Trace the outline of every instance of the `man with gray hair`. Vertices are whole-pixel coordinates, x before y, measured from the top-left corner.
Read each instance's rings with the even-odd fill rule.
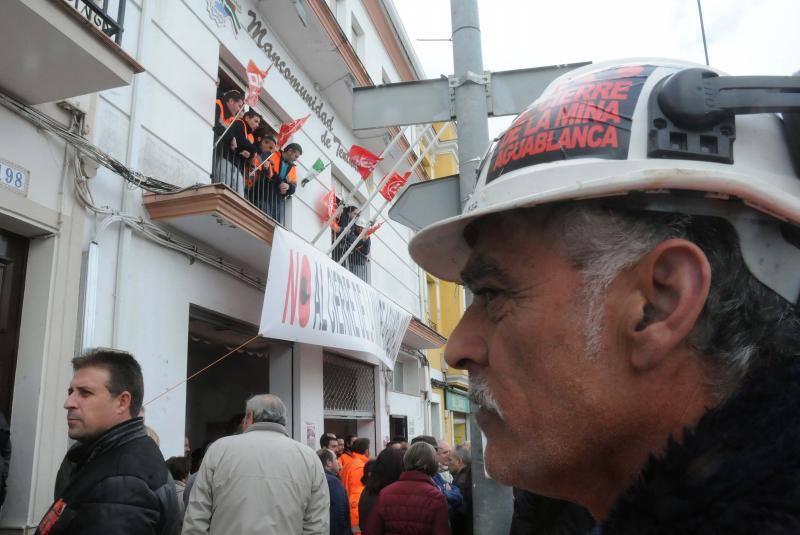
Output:
[[[432,276],[464,283],[475,297],[448,341],[444,357],[451,367],[468,370],[477,421],[486,436],[485,467],[501,483],[582,505],[599,521],[601,534],[800,533],[800,239],[800,97],[794,90],[794,111],[764,104],[772,97],[765,87],[797,86],[798,77],[729,77],[713,69],[671,59],[597,63],[564,74],[519,116],[488,153],[480,166],[474,191],[461,214],[424,228],[410,243],[410,255]],[[618,94],[609,101],[593,101],[602,87]]]
[[[280,398],[271,394],[255,395],[247,401],[242,434],[222,438],[213,443],[206,452],[190,497],[183,525],[183,535],[243,533],[327,535],[329,531],[329,492],[323,469],[314,451],[305,445],[291,439],[285,425],[286,408]]]

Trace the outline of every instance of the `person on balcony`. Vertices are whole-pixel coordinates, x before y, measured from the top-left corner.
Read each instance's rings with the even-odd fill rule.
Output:
[[[236,152],[242,159],[245,162],[251,159],[258,150],[255,140],[254,132],[261,126],[262,118],[255,110],[251,109],[243,114],[242,118],[234,120],[230,129],[232,137],[236,139]]]
[[[221,98],[216,99],[216,113],[214,131],[214,136],[215,140],[219,138],[231,124],[244,106],[244,97],[241,91],[237,90],[229,90],[223,94]]]
[[[272,168],[273,178],[272,182],[274,189],[274,196],[275,202],[272,203],[272,209],[270,214],[278,221],[283,223],[285,206],[285,199],[293,194],[296,189],[297,178],[296,161],[302,154],[302,147],[296,143],[290,143],[284,147],[282,151],[276,151],[269,158],[269,164]]]

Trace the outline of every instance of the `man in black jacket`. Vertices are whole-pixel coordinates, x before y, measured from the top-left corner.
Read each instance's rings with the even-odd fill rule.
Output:
[[[157,445],[146,435],[142,418],[135,417],[141,409],[143,397],[143,381],[140,366],[130,353],[108,349],[96,349],[73,359],[74,374],[65,404],[70,437],[80,444],[67,452],[67,459],[71,467],[68,480],[41,521],[35,533],[43,535],[99,533],[130,534],[177,535],[180,523],[174,485]]]

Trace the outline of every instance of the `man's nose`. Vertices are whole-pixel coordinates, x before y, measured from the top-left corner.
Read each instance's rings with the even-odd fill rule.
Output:
[[[77,406],[75,402],[75,393],[71,393],[73,394],[68,394],[67,398],[66,398],[64,403],[63,408],[68,410],[76,408]]]
[[[484,327],[474,304],[466,310],[464,315],[449,338],[445,350],[445,361],[453,368],[468,369],[472,366],[486,366],[488,357],[488,350],[483,332]]]

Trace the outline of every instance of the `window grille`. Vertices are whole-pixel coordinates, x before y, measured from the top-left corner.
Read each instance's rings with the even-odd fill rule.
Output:
[[[323,386],[324,412],[325,418],[358,418],[369,419],[375,417],[375,387],[374,366],[331,354],[325,353],[323,357]]]

